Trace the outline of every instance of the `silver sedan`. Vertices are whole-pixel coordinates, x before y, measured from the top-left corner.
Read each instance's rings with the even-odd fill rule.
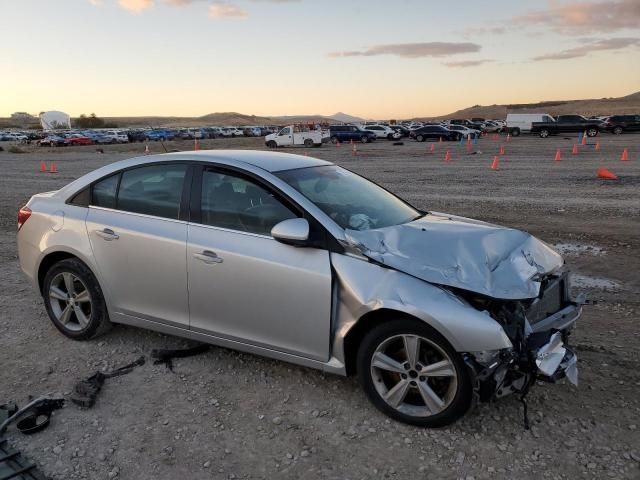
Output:
[[[108,330],[112,323],[127,324],[266,356],[342,375],[357,374],[365,392],[377,408],[399,421],[430,427],[445,426],[462,416],[477,400],[488,401],[514,392],[525,394],[536,378],[577,380],[576,356],[566,342],[582,307],[569,297],[569,280],[561,257],[544,243],[523,232],[455,216],[419,210],[374,183],[334,164],[304,156],[250,151],[203,151],[132,158],[103,167],[56,191],[34,195],[18,213],[18,248],[21,267],[43,297],[50,320],[61,333],[75,340],[88,340]]]

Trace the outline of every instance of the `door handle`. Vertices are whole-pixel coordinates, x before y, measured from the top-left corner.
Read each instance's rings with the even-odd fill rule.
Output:
[[[108,228],[104,228],[103,230],[96,230],[95,233],[99,236],[108,241],[115,240],[119,239],[119,235],[118,235],[112,230]]]
[[[193,257],[207,264],[216,264],[223,263],[223,259],[214,252],[208,250],[204,250],[203,252],[194,254]]]

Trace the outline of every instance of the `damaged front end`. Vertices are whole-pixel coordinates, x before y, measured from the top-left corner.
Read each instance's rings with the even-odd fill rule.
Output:
[[[460,293],[476,308],[486,311],[501,325],[513,344],[513,348],[488,352],[468,352],[464,358],[475,376],[478,400],[486,402],[514,393],[525,395],[532,384],[537,380],[553,382],[565,378],[574,385],[578,384],[577,357],[569,342],[571,332],[582,311],[582,306],[585,302],[583,297],[573,300],[569,293],[569,276],[567,272],[547,276],[541,283],[540,293],[536,298],[516,301],[508,301],[476,296],[468,292]]]

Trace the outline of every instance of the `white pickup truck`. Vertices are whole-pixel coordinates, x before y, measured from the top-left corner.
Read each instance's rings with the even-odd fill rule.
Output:
[[[270,134],[265,137],[265,143],[267,147],[274,148],[286,146],[293,146],[295,145],[309,147],[320,147],[329,140],[329,136],[320,130],[308,130],[302,129],[292,126],[288,126],[283,128],[277,133]]]

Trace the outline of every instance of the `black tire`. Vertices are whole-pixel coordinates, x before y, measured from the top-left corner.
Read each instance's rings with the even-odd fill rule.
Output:
[[[392,134],[388,134],[387,136],[387,140],[393,141],[394,139],[394,135]]]
[[[271,140],[266,143],[267,147],[271,148],[275,148],[277,147],[277,143],[275,141]]]
[[[594,137],[598,135],[598,128],[594,127],[589,127],[586,132],[588,137]]]
[[[540,138],[548,138],[550,133],[548,129],[544,128],[542,129],[540,129],[539,134]]]
[[[423,142],[425,141],[425,137],[422,135],[418,135],[415,137],[417,142]]]
[[[367,136],[362,136],[360,140],[362,141],[360,142],[365,144],[370,142],[371,141],[369,137]]]
[[[337,136],[331,136],[330,140],[332,144],[337,144],[338,142],[339,141]]]
[[[622,134],[623,132],[623,128],[620,126],[616,126],[612,129],[612,133],[618,135]]]
[[[312,139],[305,139],[304,144],[305,147],[313,147],[314,143]]]
[[[510,134],[515,137],[520,136],[521,132],[520,128],[516,128],[518,127],[511,129]]]
[[[52,322],[57,329],[66,336],[75,340],[86,340],[94,338],[107,332],[112,326],[108,314],[102,291],[97,280],[91,271],[83,262],[75,258],[63,260],[53,265],[45,275],[42,288],[43,298],[47,312]],[[71,330],[64,326],[56,317],[53,310],[52,300],[48,293],[50,290],[52,282],[56,277],[63,273],[71,273],[83,283],[89,294],[91,306],[91,314],[87,326],[79,330]]]
[[[401,317],[379,325],[366,334],[359,347],[357,361],[358,378],[363,389],[375,407],[390,417],[402,422],[428,428],[436,428],[448,425],[456,421],[468,411],[472,404],[473,389],[471,376],[467,367],[462,358],[441,335],[428,325],[418,320],[405,317]],[[372,374],[371,363],[372,357],[379,345],[392,337],[403,334],[420,336],[438,346],[449,358],[455,369],[456,377],[455,392],[445,409],[431,416],[414,416],[403,413],[390,406],[382,397],[376,388]]]
[[[115,139],[113,139],[109,142],[112,144],[117,144],[118,142],[118,140],[114,138]]]

